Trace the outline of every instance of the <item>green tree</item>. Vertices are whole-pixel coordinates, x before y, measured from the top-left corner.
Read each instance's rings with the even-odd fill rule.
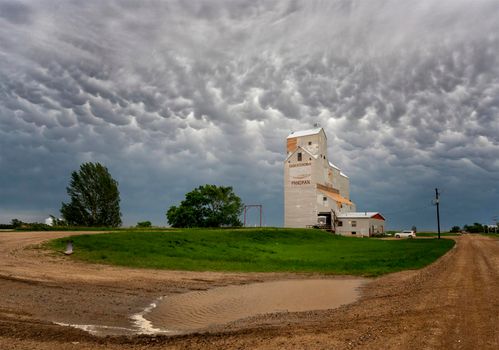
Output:
[[[65,220],[69,225],[84,226],[100,226],[117,227],[121,225],[120,199],[118,187],[118,182],[113,179],[106,167],[98,163],[93,163],[89,162],[81,165],[79,171],[74,171],[71,176],[71,180],[67,192],[70,198],[70,203],[62,203],[61,213]]]
[[[26,224],[22,221],[16,218],[15,218],[11,220],[11,224],[13,228],[19,228],[24,225]]]
[[[56,218],[54,215],[49,215],[52,220],[52,226],[67,226],[67,222],[66,224],[65,220]]]
[[[456,233],[460,232],[460,227],[458,226],[453,226],[450,231],[452,233]]]
[[[152,223],[149,221],[141,221],[143,222],[138,222],[136,226],[136,227],[141,228],[148,228],[152,227]]]
[[[169,208],[166,214],[169,224],[174,227],[209,227],[232,226],[241,226],[242,224],[239,218],[243,208],[242,200],[233,192],[232,187],[226,187],[206,184],[208,185],[201,186],[186,194],[184,199],[179,206],[173,206]]]
[[[484,226],[481,224],[476,222],[472,224],[474,225],[464,225],[463,229],[468,232],[473,233],[480,233],[485,232]]]

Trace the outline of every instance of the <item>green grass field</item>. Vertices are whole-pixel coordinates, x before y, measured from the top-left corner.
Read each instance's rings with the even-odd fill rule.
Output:
[[[384,240],[335,236],[322,231],[310,229],[269,229],[201,229],[150,231],[128,231],[72,237],[75,249],[73,258],[90,262],[145,268],[205,271],[284,272],[317,272],[329,274],[344,274],[373,276],[408,269],[415,269],[425,266],[444,254],[454,245],[454,241],[446,239]],[[48,242],[46,246],[55,250],[64,250],[66,238]]]
[[[416,235],[418,237],[438,237],[438,233],[436,232],[417,232]],[[458,233],[446,232],[441,232],[441,237],[455,237],[460,235]]]

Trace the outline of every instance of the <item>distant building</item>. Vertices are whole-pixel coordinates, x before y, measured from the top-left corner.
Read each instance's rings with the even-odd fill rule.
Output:
[[[495,225],[486,225],[487,232],[498,232],[499,230],[499,228],[497,224]]]
[[[385,218],[378,212],[351,212],[349,213],[342,213],[337,216],[338,220],[336,224],[336,233],[343,235],[347,235],[370,236],[384,233],[385,227]]]
[[[60,225],[62,220],[57,218],[53,216],[49,216],[51,217],[45,219],[45,224],[49,226],[56,226]]]
[[[47,218],[45,220],[45,224],[49,226],[53,226],[54,224],[54,218],[52,217]]]
[[[379,223],[385,219],[378,212],[379,217],[368,217],[362,213],[355,213],[356,205],[350,200],[350,184],[348,176],[343,173],[340,168],[329,161],[327,150],[327,137],[323,128],[315,128],[315,129],[293,132],[287,138],[287,155],[284,167],[284,187],[285,227],[304,227],[321,226],[339,234],[350,235],[370,235],[375,232],[384,232],[384,224]],[[352,222],[354,229],[358,223],[361,227],[369,227],[369,230],[350,230]],[[357,214],[354,220],[344,216],[349,215]]]

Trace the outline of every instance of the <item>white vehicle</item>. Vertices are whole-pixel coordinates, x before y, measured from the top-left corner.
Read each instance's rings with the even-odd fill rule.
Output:
[[[409,238],[411,239],[416,237],[416,235],[415,231],[409,230],[403,230],[405,231],[395,233],[395,238]]]

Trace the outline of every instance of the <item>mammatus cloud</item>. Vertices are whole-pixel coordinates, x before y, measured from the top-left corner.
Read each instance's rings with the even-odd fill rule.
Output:
[[[125,224],[147,219],[165,225],[164,212],[190,189],[204,183],[231,184],[247,203],[264,203],[268,225],[282,225],[282,163],[284,155],[284,139],[289,132],[320,123],[328,132],[330,158],[351,176],[353,198],[361,209],[387,212],[392,228],[412,224],[433,227],[433,211],[429,203],[435,186],[443,188],[448,210],[443,216],[445,225],[461,224],[475,220],[490,221],[492,215],[498,215],[499,135],[499,14],[495,0],[394,1],[150,1],[86,1],[0,1],[0,160],[1,220],[8,221],[11,215],[38,212],[41,218],[58,212],[71,171],[84,161],[104,162],[120,183]]]

